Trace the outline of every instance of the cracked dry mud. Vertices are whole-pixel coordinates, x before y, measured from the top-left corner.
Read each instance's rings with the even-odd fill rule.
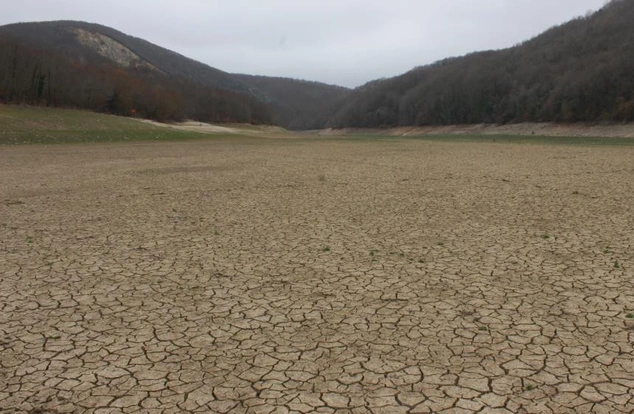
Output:
[[[634,411],[634,300],[632,240],[634,231],[634,148],[429,142],[412,140],[251,140],[235,138],[181,143],[3,147],[0,151],[0,406],[2,412],[59,413],[81,412],[342,413],[629,413]]]

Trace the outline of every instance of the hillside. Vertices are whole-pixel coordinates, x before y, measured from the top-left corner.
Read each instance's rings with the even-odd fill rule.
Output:
[[[0,27],[0,102],[89,109],[94,111],[162,120],[193,119],[212,122],[272,123],[272,115],[265,105],[247,92],[247,88],[226,74],[144,41],[101,26],[75,22],[16,23]]]
[[[531,40],[505,50],[480,52],[457,58],[447,59],[428,66],[420,67],[395,78],[371,82],[355,90],[333,113],[326,125],[332,127],[375,127],[525,122],[616,122],[634,121],[634,0],[616,0],[606,5],[602,10],[551,29]]]
[[[275,121],[289,129],[297,130],[318,128],[326,123],[330,114],[336,108],[336,104],[350,95],[351,90],[347,88],[315,82],[285,78],[281,78],[238,74],[233,76],[238,80],[263,94],[267,98],[266,102],[273,111]]]
[[[301,127],[316,119],[323,125],[331,109],[328,105],[346,89],[318,83],[276,78],[258,77],[249,78],[224,72],[143,40],[102,25],[73,21],[12,24],[0,27],[0,102],[82,108],[121,115],[135,114],[140,117],[164,121],[190,119],[207,122],[237,122]],[[292,90],[292,94],[283,94],[282,89]],[[322,118],[314,118],[315,113],[323,114]]]
[[[0,27],[0,33],[7,33],[18,39],[23,43],[45,50],[52,50],[76,57],[79,56],[90,61],[94,61],[96,53],[109,60],[113,59],[112,55],[106,57],[107,48],[103,45],[108,42],[118,44],[120,49],[124,48],[136,56],[140,62],[159,70],[163,74],[187,79],[205,85],[240,92],[248,92],[247,88],[227,73],[196,61],[169,50],[153,44],[142,39],[127,35],[114,29],[102,25],[83,22],[69,21],[52,21],[54,22],[20,23]],[[99,52],[95,46],[103,46]]]

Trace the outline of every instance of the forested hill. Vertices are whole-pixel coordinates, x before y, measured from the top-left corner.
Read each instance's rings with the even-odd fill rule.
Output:
[[[160,120],[192,119],[211,122],[277,123],[288,128],[302,119],[310,119],[314,113],[325,114],[319,119],[323,124],[331,112],[330,107],[334,91],[340,92],[347,89],[316,83],[257,76],[257,82],[245,81],[240,76],[227,73],[143,40],[101,25],[75,21],[57,21],[53,22],[19,23],[0,27],[0,102],[81,108],[121,115],[135,114],[142,117]],[[290,96],[278,93],[280,83],[290,86],[294,93]],[[289,98],[281,102],[282,95]]]
[[[355,90],[330,117],[327,127],[371,127],[521,122],[530,121],[573,122],[634,121],[634,0],[614,0],[594,14],[576,19],[547,31],[539,36],[509,49],[475,53],[463,57],[447,59],[428,66],[420,67],[395,78],[371,82]]]
[[[144,41],[103,26],[78,22],[51,22],[14,24],[0,27],[0,98],[1,102],[80,108],[120,115],[132,115],[159,120],[181,120],[186,118],[212,122],[235,122],[272,123],[272,115],[267,106],[248,93],[248,88],[225,73]]]

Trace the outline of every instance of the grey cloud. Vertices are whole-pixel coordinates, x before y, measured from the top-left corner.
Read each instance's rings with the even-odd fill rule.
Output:
[[[350,86],[355,86],[376,78],[398,75],[416,66],[430,63],[439,59],[479,50],[508,47],[534,36],[552,26],[601,7],[606,0],[417,0],[348,0],[291,0],[183,0],[179,1],[113,0],[106,2],[67,0],[23,0],[3,5],[0,24],[27,21],[70,19],[100,23],[148,40],[225,71],[300,78]]]

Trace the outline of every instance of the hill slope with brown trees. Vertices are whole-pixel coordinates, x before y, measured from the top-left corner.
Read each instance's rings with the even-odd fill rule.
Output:
[[[135,114],[142,117],[164,121],[188,119],[210,122],[278,123],[286,127],[300,119],[310,119],[315,112],[326,113],[334,91],[340,92],[346,89],[318,83],[257,77],[257,82],[243,82],[240,76],[227,73],[143,40],[97,24],[69,21],[19,23],[0,27],[0,102],[81,108],[121,115]],[[277,85],[282,82],[293,86],[294,97],[281,103]],[[320,121],[325,122],[325,114]]]

